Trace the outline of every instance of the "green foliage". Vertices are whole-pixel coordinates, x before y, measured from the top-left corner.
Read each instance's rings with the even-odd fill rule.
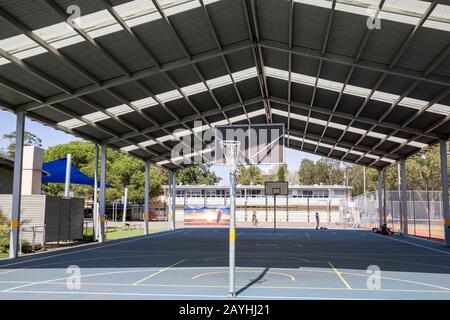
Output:
[[[12,133],[6,134],[3,135],[3,139],[8,140],[9,144],[6,151],[7,154],[10,158],[14,158],[15,151],[16,131],[13,131]],[[32,133],[25,131],[24,134],[24,145],[27,146],[33,146],[42,147],[42,140],[38,137]]]
[[[422,153],[409,158],[406,162],[406,172],[408,188],[423,189],[427,187],[434,190],[438,190],[441,188],[440,183],[440,160],[439,147],[435,146]],[[303,159],[298,173],[301,184],[312,184],[321,182],[325,184],[344,184],[345,170],[339,167],[339,162],[334,160],[328,160],[322,159],[316,162],[307,159]],[[351,165],[347,167],[347,173],[349,182],[349,186],[353,187],[353,195],[355,196],[363,193],[364,189],[363,182],[363,166]],[[386,188],[396,190],[399,184],[398,180],[398,165],[394,164],[386,169]],[[377,170],[369,167],[366,171],[366,192],[376,191],[377,187]]]
[[[9,249],[9,239],[5,236],[1,235],[0,238],[0,253],[7,253]]]
[[[23,239],[22,241],[21,239],[21,252],[25,254],[28,253],[32,252],[32,247],[30,243],[29,242],[29,241]]]
[[[107,154],[107,182],[117,188],[107,189],[106,194],[107,202],[123,197],[123,188],[128,187],[129,191],[129,202],[138,202],[143,201],[144,196],[145,170],[145,165],[143,161],[123,154],[117,151],[108,149]],[[88,142],[76,141],[53,147],[44,152],[44,162],[65,158],[69,152],[72,156],[73,164],[82,172],[87,175],[93,177],[95,169],[95,146]],[[167,182],[167,172],[162,168],[155,166],[151,166],[150,171],[150,195],[155,196],[162,193],[162,185]],[[93,188],[89,186],[72,185],[71,189],[77,197],[92,199],[93,195]],[[60,184],[50,184],[43,186],[44,192],[49,195],[55,195],[62,194],[64,190],[64,185]]]
[[[298,172],[299,183],[306,185],[318,184],[322,183],[328,185],[339,184],[343,184],[344,176],[344,172],[340,165],[339,161],[323,158],[315,162],[311,160],[307,159],[303,159],[300,165]]]
[[[281,182],[286,181],[287,170],[287,166],[286,165],[282,165],[278,167],[277,174],[277,180]]]
[[[177,182],[186,185],[212,185],[216,184],[220,182],[221,178],[217,176],[214,172],[210,171],[210,166],[204,165],[200,165],[198,166],[194,166],[187,168],[181,170],[177,172]]]
[[[239,172],[236,179],[238,184],[247,185],[254,185],[263,184],[264,182],[264,177],[263,177],[261,169],[255,166],[249,166],[247,167],[240,167]]]

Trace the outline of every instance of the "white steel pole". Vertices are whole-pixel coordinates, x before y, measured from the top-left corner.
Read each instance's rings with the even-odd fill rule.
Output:
[[[364,165],[363,170],[363,185],[364,203],[364,216],[367,217],[367,206],[366,189],[366,168]]]
[[[236,234],[235,209],[236,207],[236,172],[232,170],[230,172],[230,184],[231,182],[230,191],[230,210],[229,243],[229,297],[236,297],[235,284],[235,256]]]
[[[17,112],[15,148],[14,163],[13,188],[13,198],[12,205],[11,224],[10,241],[9,258],[17,258],[19,253],[19,242],[21,202],[22,169],[22,168],[24,137],[25,119],[25,112]]]
[[[128,195],[128,188],[125,188],[124,193],[123,210],[123,218],[122,216],[123,221],[123,225],[125,226],[126,220],[127,209]]]
[[[450,247],[450,218],[449,197],[449,193],[448,170],[448,166],[447,141],[443,139],[440,143],[440,149],[441,171],[442,193],[443,216],[444,220],[444,226],[445,240],[446,246]]]
[[[383,223],[383,219],[382,206],[383,203],[382,198],[382,171],[380,170],[378,170],[377,175],[377,191],[378,205],[378,209],[379,225],[380,227]]]
[[[172,230],[175,230],[176,228],[176,171],[172,171],[172,191],[171,189],[172,195]]]
[[[145,235],[149,235],[149,184],[150,166],[150,162],[147,160],[145,163],[145,188],[144,203],[145,201],[144,208],[144,217],[143,215],[144,221],[144,231]]]
[[[68,198],[70,197],[70,193],[71,175],[71,170],[72,156],[71,154],[67,154],[66,163],[65,185],[65,190],[64,195],[67,199]]]
[[[402,206],[401,210],[401,218],[403,225],[403,235],[406,236],[408,235],[408,223],[407,202],[407,190],[406,169],[406,160],[402,159],[400,162],[401,184],[401,202]]]
[[[93,209],[93,220],[94,240],[98,240],[98,165],[99,151],[98,144],[95,144],[95,153],[94,174],[94,193],[93,202],[94,200]]]
[[[102,150],[100,176],[100,207],[98,220],[99,224],[99,242],[105,242],[105,223],[106,201],[106,165],[107,149],[107,145],[102,145]]]

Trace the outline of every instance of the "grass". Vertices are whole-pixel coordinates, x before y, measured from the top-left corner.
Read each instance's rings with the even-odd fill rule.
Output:
[[[8,258],[9,256],[9,254],[7,253],[0,253],[0,259]]]
[[[108,228],[107,232],[106,233],[106,240],[112,240],[130,237],[133,236],[144,235],[144,230],[142,229],[125,230],[120,228]],[[163,231],[166,229],[151,229],[150,228],[149,233],[154,233]],[[85,230],[85,236],[91,236],[92,234],[92,229],[89,229]]]

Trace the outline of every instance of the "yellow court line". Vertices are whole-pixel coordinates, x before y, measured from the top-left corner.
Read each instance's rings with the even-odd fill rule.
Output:
[[[198,274],[193,277],[192,276],[192,280],[198,279],[198,278],[210,275],[223,274],[227,273],[227,271],[217,271],[219,272],[214,272],[202,273]],[[271,274],[283,276],[290,278],[294,283],[295,281],[295,277],[290,274],[277,272],[268,271],[267,274]],[[254,270],[256,271],[248,270],[236,270],[236,273],[255,273],[262,272],[259,270]]]
[[[329,264],[333,270],[338,276],[347,288],[347,289],[352,290],[351,286],[348,283],[343,276],[333,265],[329,260],[328,262]]]
[[[151,278],[168,270],[173,267],[182,263],[186,261],[186,259],[183,259],[183,260],[176,262],[176,263],[169,266],[156,272],[149,275],[150,276],[145,277],[142,279],[134,283],[133,284],[133,285],[137,285]]]

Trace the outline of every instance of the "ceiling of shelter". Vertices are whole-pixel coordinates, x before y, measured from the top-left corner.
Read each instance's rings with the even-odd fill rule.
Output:
[[[14,1],[0,0],[0,106],[15,112],[26,111],[28,117],[88,140],[103,144],[170,168],[177,168],[171,152],[180,137],[200,132],[219,124],[238,124],[285,123],[287,147],[358,164],[381,168],[413,154],[450,136],[450,3],[446,1],[390,0],[202,0],[198,1],[184,0],[28,0]],[[368,28],[368,19],[380,8],[381,28]],[[80,8],[81,18],[72,19],[73,8]],[[202,121],[202,127],[193,128],[196,121]]]

